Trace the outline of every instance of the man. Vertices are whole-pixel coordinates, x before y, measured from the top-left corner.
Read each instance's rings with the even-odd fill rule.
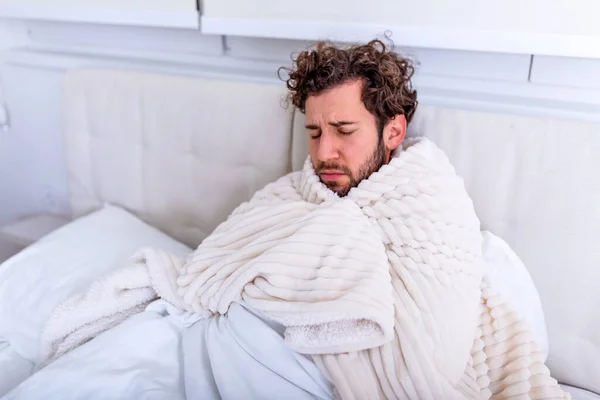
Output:
[[[341,196],[347,195],[350,190],[389,161],[391,152],[400,146],[405,137],[407,125],[414,114],[417,104],[417,95],[410,85],[413,69],[410,60],[387,50],[381,41],[375,40],[366,45],[353,47],[343,50],[325,43],[318,44],[315,51],[301,53],[295,61],[296,67],[290,72],[287,84],[293,104],[306,114],[306,128],[308,132],[309,150],[315,170],[324,184]]]
[[[82,373],[96,381],[107,373],[98,360],[117,340],[129,346],[119,349],[119,371],[135,371],[138,380],[111,374],[110,389],[103,389],[101,397],[137,397],[152,392],[159,398],[282,398],[405,399],[568,398],[550,376],[530,331],[485,281],[481,265],[481,238],[479,222],[462,182],[441,150],[426,139],[405,140],[406,130],[417,106],[416,93],[411,87],[412,66],[408,60],[387,49],[380,40],[343,49],[321,42],[313,50],[300,53],[287,81],[292,103],[305,113],[310,155],[303,168],[268,185],[239,207],[185,260],[152,248],[138,252],[132,265],[92,288],[87,307],[103,306],[101,293],[115,293],[114,282],[146,282],[160,299],[141,313],[71,353],[64,354],[107,328],[103,324],[137,312],[149,300],[131,301],[139,287],[126,291],[127,302],[113,301],[119,306],[105,311],[101,320],[82,320],[80,325],[61,335],[46,337],[47,360],[58,359],[7,398],[29,398],[38,389],[78,383]],[[164,332],[159,364],[149,349],[137,350],[136,338],[150,332]],[[62,319],[51,319],[45,332],[61,332]],[[64,310],[82,310],[77,297]],[[145,375],[161,379],[160,383],[144,380]],[[51,391],[66,397],[63,389]],[[91,398],[92,390],[81,397]]]

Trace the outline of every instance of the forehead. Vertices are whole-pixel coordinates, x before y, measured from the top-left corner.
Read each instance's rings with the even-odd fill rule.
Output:
[[[318,118],[333,119],[366,117],[370,114],[362,102],[362,82],[358,81],[353,81],[337,86],[317,95],[308,97],[306,101],[306,115],[307,119]]]

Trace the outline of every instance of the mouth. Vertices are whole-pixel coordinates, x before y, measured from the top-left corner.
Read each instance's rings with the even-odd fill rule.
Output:
[[[342,172],[338,171],[328,170],[324,170],[326,171],[321,171],[319,175],[323,181],[334,181],[339,179],[345,176],[346,174]]]

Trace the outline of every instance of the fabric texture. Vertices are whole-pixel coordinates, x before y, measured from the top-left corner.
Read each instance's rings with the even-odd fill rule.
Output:
[[[4,338],[19,355],[35,363],[41,360],[40,345],[42,330],[56,308],[70,298],[82,292],[101,277],[127,264],[129,258],[141,247],[147,246],[161,248],[176,255],[185,256],[192,250],[178,242],[121,208],[107,205],[99,210],[76,220],[51,233],[2,264],[0,268],[0,337]]]
[[[559,381],[600,394],[600,321],[597,310],[600,305],[600,294],[597,283],[600,279],[600,254],[597,250],[600,233],[600,173],[600,124],[564,119],[479,111],[449,107],[435,107],[422,104],[408,127],[408,136],[426,136],[445,152],[460,176],[464,179],[466,188],[472,199],[483,230],[491,231],[506,241],[523,262],[532,278],[543,306],[548,336],[548,366]],[[296,109],[294,123],[292,160],[294,168],[301,168],[308,153],[304,115]]]
[[[563,390],[570,393],[574,400],[600,400],[600,395],[583,389],[570,386],[566,385],[560,385]]]
[[[308,158],[303,170],[280,179],[255,195],[251,201],[240,206],[183,262],[165,262],[163,277],[176,277],[176,286],[172,282],[161,287],[177,289],[168,297],[176,297],[188,311],[225,315],[233,302],[241,300],[285,327],[285,340],[292,349],[311,355],[318,366],[331,380],[342,399],[368,398],[460,399],[469,398],[569,398],[552,378],[543,362],[543,357],[528,328],[483,278],[480,225],[461,180],[442,151],[427,139],[409,140],[390,162],[361,183],[342,199],[321,184]],[[137,270],[153,279],[152,267]]]
[[[482,231],[483,241],[482,252],[484,264],[484,274],[490,285],[503,297],[506,302],[529,327],[539,347],[545,361],[548,356],[549,348],[545,315],[537,289],[526,267],[518,256],[504,240],[488,231]]]
[[[34,370],[34,364],[30,361],[20,356],[10,345],[10,344],[0,338],[0,399],[13,388],[30,376]]]
[[[585,123],[564,119],[539,118],[438,108],[427,108],[416,114],[409,129],[416,134],[425,134],[444,151],[465,181],[465,185],[472,198],[483,228],[501,236],[522,259],[534,281],[544,308],[550,349],[547,364],[556,378],[563,383],[600,393],[600,321],[597,310],[600,305],[600,292],[597,284],[600,280],[600,254],[597,250],[600,233],[600,155],[600,124]]]
[[[64,79],[65,136],[70,203],[74,218],[88,214],[106,202],[124,207],[175,239],[194,248],[224,220],[237,205],[250,199],[253,194],[268,183],[289,172],[289,154],[291,143],[292,108],[285,108],[280,105],[285,95],[285,87],[277,84],[184,76],[126,70],[84,68],[69,70]]]
[[[179,298],[171,294],[177,292],[177,276],[185,260],[169,253],[148,249],[139,250],[130,260],[132,265],[121,268],[96,282],[84,293],[73,297],[57,308],[44,331],[42,357],[45,361],[44,365],[140,311],[150,302],[160,297],[183,309],[184,307]],[[543,313],[537,292],[524,266],[518,257],[502,239],[484,230],[482,251],[484,265],[483,274],[500,293],[507,302],[531,329],[535,342],[539,344],[543,360],[547,359],[547,339]],[[165,270],[164,265],[173,266]],[[206,316],[210,313],[201,313]]]
[[[291,350],[284,341],[282,329],[244,304],[233,303],[226,317],[217,315],[204,320],[198,314],[183,311],[161,299],[151,303],[144,311],[129,318],[122,323],[65,355],[37,372],[6,395],[2,400],[41,399],[84,400],[128,399],[184,400],[188,399],[217,400],[277,400],[283,398],[306,400],[312,399],[331,400],[333,396],[332,385],[309,358]]]
[[[596,250],[600,231],[600,159],[600,124],[577,122],[566,119],[535,118],[497,113],[474,112],[429,107],[413,119],[410,130],[417,134],[424,133],[446,152],[459,174],[464,177],[466,187],[473,200],[484,229],[492,231],[506,240],[526,265],[539,292],[545,314],[550,350],[547,364],[559,381],[600,393],[600,320],[596,311],[600,302],[600,293],[596,284],[600,279],[600,253]],[[569,132],[568,140],[564,140],[565,132]]]

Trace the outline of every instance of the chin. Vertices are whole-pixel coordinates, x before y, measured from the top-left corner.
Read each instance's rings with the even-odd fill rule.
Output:
[[[351,187],[347,179],[343,179],[332,181],[324,181],[320,179],[323,184],[332,191],[336,193],[337,195],[341,197],[345,197],[349,192],[351,188]]]
[[[341,186],[333,184],[329,184],[325,183],[325,187],[326,186],[340,197],[345,197],[349,192],[351,188],[349,187]]]

